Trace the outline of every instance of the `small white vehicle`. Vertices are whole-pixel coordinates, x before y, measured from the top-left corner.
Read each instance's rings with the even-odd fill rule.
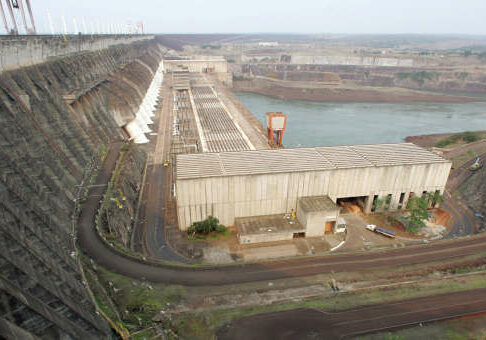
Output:
[[[346,232],[346,222],[344,218],[340,217],[338,217],[337,221],[337,225],[335,231],[337,233],[342,233]]]
[[[374,232],[376,228],[376,225],[372,224],[367,225],[365,227],[366,229]]]

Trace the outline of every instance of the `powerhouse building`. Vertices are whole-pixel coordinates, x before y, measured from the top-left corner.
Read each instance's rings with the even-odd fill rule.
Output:
[[[356,200],[363,208],[364,212],[371,212],[375,202],[379,199],[389,201],[391,210],[404,208],[409,198],[414,195],[421,196],[426,192],[443,193],[451,167],[451,162],[434,153],[410,143],[303,148],[177,155],[176,188],[179,229],[186,230],[193,222],[203,220],[210,215],[217,217],[223,225],[232,226],[237,218],[280,214],[296,211],[297,217],[306,215],[303,222],[305,236],[318,236],[324,234],[327,224],[336,220],[338,216],[328,202],[339,203],[344,200]],[[307,216],[316,215],[319,206],[327,207],[328,212],[320,215],[324,216],[329,215],[334,219],[322,220],[321,228]]]

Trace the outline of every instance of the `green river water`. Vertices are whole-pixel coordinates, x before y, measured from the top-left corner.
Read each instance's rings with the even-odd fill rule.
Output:
[[[257,94],[243,93],[235,93],[241,102],[260,120],[265,124],[265,112],[282,112],[288,114],[287,129],[284,134],[283,144],[287,147],[366,144],[402,142],[406,136],[415,135],[467,131],[486,130],[486,102],[460,103],[331,103],[286,100],[276,99]]]

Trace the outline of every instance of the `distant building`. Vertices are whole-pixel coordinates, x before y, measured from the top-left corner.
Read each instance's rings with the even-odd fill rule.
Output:
[[[259,42],[259,46],[266,47],[274,47],[279,46],[279,43],[277,42]]]

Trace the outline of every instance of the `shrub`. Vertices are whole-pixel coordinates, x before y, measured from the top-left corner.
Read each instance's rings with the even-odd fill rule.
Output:
[[[477,133],[471,132],[466,132],[462,134],[462,138],[465,142],[469,143],[477,141],[481,138],[480,137]]]
[[[221,232],[222,232],[226,231],[226,227],[222,225],[219,224],[219,220],[216,218],[212,216],[208,216],[205,220],[201,221],[195,222],[188,228],[188,232],[191,233],[201,234],[206,235],[214,231]]]
[[[215,229],[216,232],[223,233],[227,231],[227,227],[223,225],[217,225]]]

